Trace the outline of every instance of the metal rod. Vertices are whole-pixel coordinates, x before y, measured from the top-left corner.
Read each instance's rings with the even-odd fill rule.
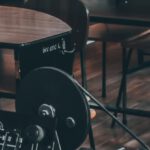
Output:
[[[147,150],[150,150],[149,146],[145,144],[143,140],[142,140],[133,132],[131,131],[133,130],[131,130],[126,126],[119,121],[106,107],[93,96],[79,84],[76,80],[72,78],[72,79],[84,94],[90,97],[91,99],[92,100],[96,103],[98,107],[102,110],[113,119],[117,122],[115,123],[117,123],[127,132],[135,139]]]
[[[142,117],[146,117],[150,118],[150,111],[134,109],[129,108],[123,109],[121,107],[117,107],[108,105],[105,105],[105,106],[108,110],[112,112],[123,113],[125,111],[126,114],[128,115],[132,115]],[[99,106],[98,105],[93,103],[94,102],[89,102],[90,108],[102,110],[103,109],[99,108]]]

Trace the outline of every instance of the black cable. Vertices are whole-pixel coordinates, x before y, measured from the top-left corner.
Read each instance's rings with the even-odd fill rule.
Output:
[[[93,100],[100,108],[101,109],[106,113],[113,119],[126,131],[135,139],[145,148],[147,149],[145,150],[150,150],[150,147],[144,143],[144,141],[139,138],[138,137],[135,133],[131,131],[128,127],[121,123],[109,110],[107,110],[105,106],[101,103],[93,96],[79,84],[76,80],[72,78],[73,82],[78,85],[78,86],[81,90],[85,94],[91,98],[91,100]]]

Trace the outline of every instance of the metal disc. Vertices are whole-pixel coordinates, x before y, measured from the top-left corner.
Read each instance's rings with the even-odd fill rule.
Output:
[[[29,73],[21,82],[20,87],[17,93],[16,104],[16,112],[22,113],[25,114],[29,114],[38,115],[38,110],[42,103],[43,104],[48,104],[54,107],[56,111],[56,116],[58,120],[57,131],[58,129],[58,134],[62,148],[64,150],[73,150],[80,146],[87,136],[89,123],[89,110],[86,99],[85,98],[77,86],[69,75],[58,69],[51,67],[43,67],[35,70]]]

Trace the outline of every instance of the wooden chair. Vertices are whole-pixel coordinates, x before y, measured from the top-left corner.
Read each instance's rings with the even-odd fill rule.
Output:
[[[98,41],[102,42],[102,97],[105,97],[106,95],[106,53],[107,43],[110,42],[115,42],[120,43],[126,39],[132,36],[142,32],[146,30],[148,28],[141,27],[129,26],[125,25],[107,24],[102,23],[98,23],[96,24],[90,25],[89,29],[89,33],[88,38],[90,40]]]
[[[123,104],[122,106],[125,111],[127,107],[127,75],[129,71],[128,69],[131,58],[131,53],[132,55],[133,50],[142,51],[140,50],[145,51],[149,54],[150,52],[150,30],[147,30],[139,34],[134,36],[127,39],[121,43],[123,48],[123,70],[121,82],[119,91],[118,96],[116,103],[116,107],[119,108],[121,103]],[[148,65],[139,64],[142,65],[134,70],[135,71],[141,69],[145,67],[149,67],[150,66],[150,62],[146,64]],[[123,114],[124,118],[123,123],[126,124],[127,124],[126,117],[126,113],[124,112]],[[116,111],[114,115],[117,116],[117,112]],[[114,125],[115,121],[113,121],[112,126]],[[146,111],[144,115],[144,112],[143,113],[143,117],[145,114],[146,117]]]

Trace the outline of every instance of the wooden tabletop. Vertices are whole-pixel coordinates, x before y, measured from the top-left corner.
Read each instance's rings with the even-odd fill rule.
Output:
[[[133,25],[144,26],[150,26],[150,0],[81,0],[89,10],[90,20],[90,21],[95,22],[118,23],[121,24]]]
[[[59,19],[51,15],[36,11],[32,10],[14,7],[0,6],[0,45],[11,45],[12,47],[17,45],[19,46],[30,43],[40,41],[44,39],[48,39],[54,36],[67,33],[71,31],[71,28],[65,23]]]

